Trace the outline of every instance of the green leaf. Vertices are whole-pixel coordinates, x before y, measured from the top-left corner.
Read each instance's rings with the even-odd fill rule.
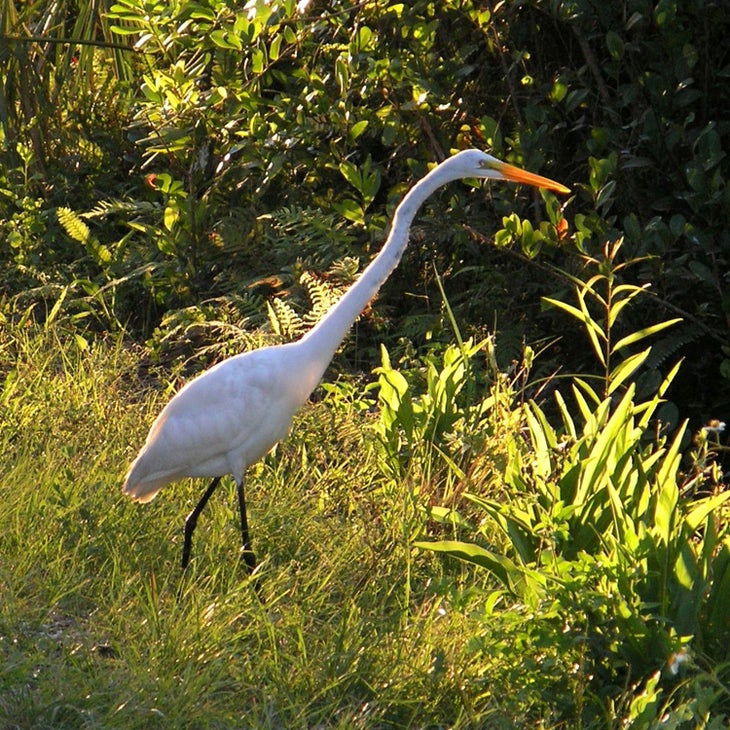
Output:
[[[461,514],[454,509],[436,505],[428,508],[428,514],[430,518],[436,522],[469,530],[474,529],[470,522],[464,518]]]
[[[348,134],[351,141],[355,141],[365,130],[369,124],[368,120],[360,120],[351,126]]]
[[[275,61],[279,58],[281,45],[283,40],[283,35],[279,34],[274,37],[270,45],[268,53],[271,61]]]
[[[575,424],[564,399],[559,390],[555,390],[555,398],[563,421],[563,425],[569,437],[575,440],[578,438]]]
[[[347,93],[348,87],[349,72],[346,58],[343,53],[335,59],[335,77],[337,81],[341,95],[345,95]]]
[[[529,430],[533,449],[533,469],[540,478],[546,480],[552,472],[551,451],[556,448],[557,444],[555,433],[546,420],[544,415],[537,405],[532,402],[523,409]]]
[[[680,318],[673,318],[642,329],[620,339],[612,348],[612,354],[630,345],[676,324],[683,320]]]
[[[730,491],[724,491],[719,494],[699,500],[693,503],[693,509],[686,515],[685,520],[688,526],[694,531],[703,523],[707,516],[730,499]]]
[[[484,510],[492,519],[496,521],[500,528],[510,540],[512,548],[522,561],[526,563],[534,561],[536,547],[542,540],[535,516],[520,508],[511,502],[501,502],[484,498],[471,493],[465,493],[465,498]]]
[[[85,351],[89,349],[89,344],[88,340],[78,333],[74,333],[74,340],[77,347],[80,351]]]
[[[634,355],[630,356],[618,364],[610,373],[608,377],[608,387],[607,391],[609,395],[616,391],[646,360],[651,352],[651,348],[648,348]]]
[[[616,185],[616,180],[611,180],[602,187],[596,199],[595,206],[598,209],[604,208],[605,213],[605,208],[610,207],[615,189]]]
[[[343,217],[353,222],[361,224],[364,222],[364,212],[361,206],[356,201],[346,198],[333,204],[333,208]]]
[[[357,37],[358,51],[364,51],[369,49],[370,43],[373,36],[373,31],[367,25],[362,25],[358,30]]]
[[[601,364],[605,367],[606,363],[601,342],[606,342],[607,338],[602,328],[591,318],[584,301],[582,297],[579,297],[582,306],[580,309],[564,302],[547,297],[543,297],[543,301],[545,301],[553,306],[566,312],[581,322],[584,326],[593,346],[594,351]]]
[[[574,396],[582,415],[584,421],[589,422],[592,418],[592,410],[588,403],[583,396],[581,390],[586,393],[593,402],[594,406],[600,405],[601,400],[596,392],[586,381],[579,377],[574,377],[574,384],[572,388]],[[580,386],[580,390],[576,386]]]
[[[646,291],[645,287],[639,287],[632,285],[620,285],[613,288],[613,302],[608,314],[608,329],[612,328],[623,308],[627,305],[638,295]],[[625,292],[627,293],[625,297],[619,299],[619,295]]]
[[[486,569],[491,572],[515,595],[522,596],[525,589],[525,572],[518,566],[507,558],[474,544],[460,541],[444,541],[430,542],[420,541],[414,543],[414,547],[439,552]]]
[[[216,29],[209,34],[210,40],[218,47],[227,50],[241,50],[240,45],[240,40],[233,34],[228,31],[221,29]]]
[[[266,58],[264,52],[258,48],[254,48],[251,54],[251,69],[254,74],[260,74],[263,72],[266,62]]]
[[[624,50],[624,44],[622,38],[613,30],[607,32],[606,37],[606,45],[612,58],[617,61],[622,58]]]
[[[675,480],[669,479],[660,482],[654,513],[654,523],[658,534],[665,545],[669,545],[672,540],[672,533],[674,525],[675,514],[679,496]]]
[[[165,227],[168,231],[172,229],[175,223],[179,217],[180,211],[178,207],[174,202],[165,207],[163,221]]]
[[[350,185],[360,192],[362,187],[362,177],[358,168],[353,164],[347,161],[342,161],[339,165],[339,170],[340,172]]]
[[[47,328],[53,323],[61,309],[64,302],[69,291],[69,287],[65,286],[61,291],[61,293],[48,314],[43,325]]]

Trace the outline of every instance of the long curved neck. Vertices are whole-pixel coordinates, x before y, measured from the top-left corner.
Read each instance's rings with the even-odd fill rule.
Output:
[[[422,203],[437,189],[454,178],[441,166],[436,166],[408,192],[395,211],[388,236],[381,250],[346,293],[298,343],[305,351],[310,363],[315,361],[322,366],[317,381],[318,383],[334,353],[353,323],[398,264],[408,244],[410,226]]]

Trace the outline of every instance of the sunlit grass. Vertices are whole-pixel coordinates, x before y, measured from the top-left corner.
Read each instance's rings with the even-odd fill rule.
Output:
[[[165,389],[141,388],[134,353],[119,342],[101,343],[87,350],[53,332],[16,333],[4,343],[14,365],[3,394],[0,524],[0,717],[3,727],[401,727],[429,725],[469,725],[480,712],[465,701],[462,674],[468,677],[470,664],[463,639],[467,617],[443,609],[440,599],[425,587],[439,569],[432,557],[420,555],[420,574],[410,576],[418,595],[406,591],[406,566],[412,559],[393,516],[403,509],[383,499],[376,459],[368,442],[366,417],[338,408],[336,428],[326,402],[304,411],[293,434],[265,463],[251,470],[248,486],[254,544],[261,563],[257,584],[251,583],[238,561],[238,530],[232,485],[222,488],[201,519],[189,574],[180,575],[181,524],[203,484],[188,482],[168,488],[151,505],[137,506],[122,497],[119,487],[126,466],[141,442]]]
[[[610,629],[589,623],[618,600],[609,562],[573,562],[574,575],[545,573],[551,589],[540,602],[521,602],[489,574],[413,547],[423,537],[458,538],[459,524],[431,522],[427,510],[444,499],[453,507],[466,479],[498,499],[510,499],[500,470],[507,437],[518,428],[507,398],[494,400],[484,435],[464,431],[467,472],[451,462],[447,469],[423,444],[385,456],[374,426],[379,414],[372,394],[362,400],[363,386],[334,385],[298,415],[290,437],[248,474],[247,486],[253,544],[261,565],[252,581],[239,561],[239,531],[233,483],[225,481],[201,517],[187,574],[179,568],[183,520],[205,485],[191,480],[169,486],[149,505],[135,505],[120,494],[121,479],[170,389],[166,374],[139,364],[137,349],[114,337],[87,347],[60,328],[6,327],[0,334],[4,383],[0,406],[0,706],[0,728],[615,728],[627,718],[640,718],[644,706],[658,696],[653,676],[634,685],[602,687],[594,672],[616,675],[601,659],[597,645]],[[504,535],[486,524],[480,536],[498,553],[510,551]],[[696,695],[709,691],[708,675],[697,674]],[[725,691],[724,669],[717,667],[717,686]],[[476,510],[466,516],[476,524],[481,518]],[[601,584],[601,564],[609,582]]]

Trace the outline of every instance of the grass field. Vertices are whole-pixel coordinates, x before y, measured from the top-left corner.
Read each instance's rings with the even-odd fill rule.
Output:
[[[262,564],[256,591],[237,560],[238,532],[232,485],[212,502],[199,526],[190,573],[183,577],[179,568],[182,521],[202,485],[186,483],[171,488],[152,504],[142,508],[121,497],[120,480],[165,394],[154,388],[141,392],[133,354],[117,343],[102,344],[85,351],[48,333],[5,343],[18,364],[3,396],[0,562],[0,725],[4,727],[356,727],[467,723],[474,719],[466,683],[473,680],[463,638],[468,619],[444,610],[441,599],[428,588],[434,561],[422,559],[407,594],[407,568],[413,563],[397,522],[377,487],[377,468],[360,424],[343,422],[322,404],[309,408],[280,452],[250,472],[249,490],[255,546]]]
[[[615,687],[610,698],[596,698],[588,669],[581,665],[584,647],[559,638],[567,632],[549,611],[543,616],[496,590],[488,574],[411,547],[427,528],[410,481],[389,477],[374,442],[371,410],[359,407],[353,398],[326,396],[299,415],[290,438],[249,474],[248,495],[254,546],[262,566],[253,583],[238,562],[238,529],[232,483],[218,492],[201,519],[188,575],[179,570],[182,522],[204,484],[187,482],[166,488],[155,502],[139,507],[121,496],[119,483],[170,387],[153,370],[139,371],[136,351],[113,339],[86,347],[53,329],[7,329],[4,335],[0,499],[0,728],[467,728],[650,727],[621,721],[643,689]]]

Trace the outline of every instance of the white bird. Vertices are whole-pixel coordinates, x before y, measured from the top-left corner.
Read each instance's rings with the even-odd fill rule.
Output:
[[[571,192],[565,186],[544,177],[521,170],[479,150],[471,149],[457,153],[434,168],[407,193],[395,211],[389,233],[381,250],[351,287],[314,327],[298,341],[259,349],[228,358],[191,380],[168,402],[154,422],[143,447],[126,474],[122,492],[138,502],[149,502],[166,484],[189,477],[213,479],[185,522],[182,568],[186,568],[189,561],[192,537],[199,515],[224,475],[231,474],[236,481],[241,523],[242,555],[250,572],[256,565],[249,537],[243,483],[245,469],[261,458],[288,433],[293,416],[304,404],[321,379],[337,348],[353,323],[398,264],[408,243],[410,226],[419,208],[428,197],[448,182],[463,178],[486,178],[523,183],[563,193]]]

